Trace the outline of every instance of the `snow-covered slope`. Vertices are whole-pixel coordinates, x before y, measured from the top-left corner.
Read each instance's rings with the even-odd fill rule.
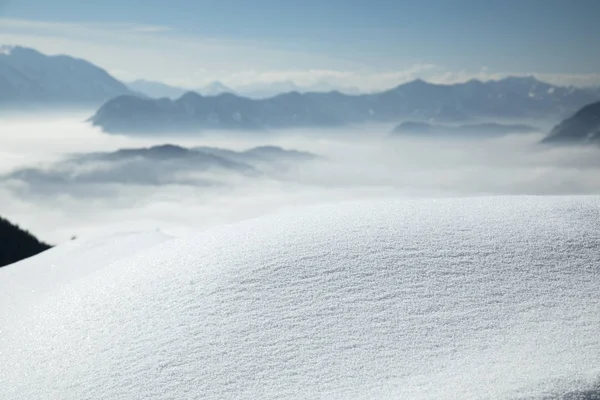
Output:
[[[315,207],[213,229],[185,239],[174,239],[39,295],[31,305],[6,311],[0,330],[0,399],[362,399],[481,399],[540,398],[545,394],[585,388],[600,377],[600,299],[598,295],[599,197],[539,198],[511,198],[365,202]],[[28,269],[10,265],[7,269],[25,280],[39,264]]]
[[[83,240],[78,239],[62,244],[35,256],[10,265],[0,270],[0,299],[1,311],[8,312],[8,306],[15,307],[20,307],[46,293],[58,290],[75,281],[88,276],[118,260],[122,260],[140,251],[171,239],[171,237],[158,231],[152,232],[126,232]]]

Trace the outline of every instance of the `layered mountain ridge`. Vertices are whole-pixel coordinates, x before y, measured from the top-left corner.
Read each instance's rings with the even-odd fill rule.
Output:
[[[513,77],[495,81],[484,82],[473,80],[464,83],[449,85],[432,84],[419,79],[380,93],[357,95],[349,95],[334,91],[326,93],[308,93],[290,92],[266,99],[251,99],[228,93],[212,96],[203,96],[194,92],[188,92],[176,100],[164,99],[143,99],[132,96],[120,96],[105,103],[92,118],[90,122],[108,132],[121,133],[142,133],[195,132],[208,129],[252,130],[257,129],[307,127],[337,127],[352,124],[375,122],[399,122],[406,119],[436,123],[462,123],[483,120],[516,119],[560,119],[589,103],[600,99],[600,92],[590,89],[580,89],[555,86],[539,81],[532,77]]]

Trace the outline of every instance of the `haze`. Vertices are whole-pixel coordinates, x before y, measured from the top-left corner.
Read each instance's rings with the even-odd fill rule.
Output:
[[[31,118],[15,118],[5,121],[1,143],[0,171],[3,177],[0,194],[5,216],[13,219],[52,243],[61,243],[73,236],[84,237],[117,230],[158,230],[178,235],[212,225],[248,218],[299,205],[395,196],[426,197],[512,195],[596,194],[600,192],[600,155],[596,147],[556,147],[538,145],[543,134],[516,134],[496,138],[478,139],[393,137],[390,133],[391,126],[385,124],[325,130],[289,130],[266,133],[248,132],[212,132],[191,136],[165,135],[161,138],[108,135],[84,122],[86,114],[69,114]],[[259,177],[244,177],[216,171],[199,172],[202,178],[219,184],[215,186],[191,184],[181,177],[156,185],[115,182],[47,182],[43,185],[17,179],[10,173],[27,167],[50,171],[60,169],[60,164],[73,155],[161,145],[168,143],[187,147],[206,146],[237,150],[267,145],[314,153],[322,158],[296,164],[284,170],[271,170]],[[102,167],[87,163],[68,166],[68,176],[75,176],[83,171]],[[191,171],[181,171],[182,177]]]

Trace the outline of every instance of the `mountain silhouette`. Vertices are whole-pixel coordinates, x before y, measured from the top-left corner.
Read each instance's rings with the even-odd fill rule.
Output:
[[[8,265],[37,254],[52,247],[40,241],[28,232],[20,228],[4,218],[0,217],[0,267]]]
[[[8,108],[12,107],[16,108],[32,106],[87,107],[97,107],[106,101],[117,96],[134,94],[131,90],[104,70],[84,60],[64,55],[51,56],[45,55],[33,49],[22,47],[2,46],[0,53],[0,107]]]
[[[582,144],[589,143],[600,144],[600,102],[596,102],[585,106],[571,117],[558,124],[543,141],[545,143],[578,143]]]
[[[265,99],[251,99],[228,93],[215,96],[204,96],[190,91],[177,100],[161,99],[142,99],[131,96],[121,96],[105,103],[90,120],[106,132],[135,133],[196,132],[206,129],[254,130],[259,129],[301,127],[332,127],[371,122],[399,122],[407,119],[432,123],[473,123],[483,119],[555,119],[569,114],[586,104],[600,99],[600,94],[596,90],[559,87],[542,82],[532,77],[513,77],[495,81],[483,82],[475,80],[453,85],[440,85],[417,80],[380,93],[357,95],[348,95],[335,91],[324,93],[311,92],[307,93],[291,92]]]
[[[58,191],[75,190],[79,187],[93,188],[103,184],[118,184],[152,186],[170,185],[212,186],[224,184],[223,178],[241,176],[248,178],[266,176],[275,171],[281,171],[288,167],[318,158],[315,154],[271,146],[263,146],[241,151],[209,147],[188,148],[172,144],[164,144],[145,148],[130,148],[109,152],[87,153],[72,155],[66,159],[53,164],[40,167],[28,167],[15,170],[4,176],[0,176],[0,181],[5,180],[18,181],[28,185],[33,190],[52,193]]]

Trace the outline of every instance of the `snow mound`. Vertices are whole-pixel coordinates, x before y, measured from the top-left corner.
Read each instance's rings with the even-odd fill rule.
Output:
[[[9,304],[13,306],[22,306],[27,298],[33,299],[45,293],[59,289],[72,282],[90,275],[114,262],[131,256],[142,250],[167,241],[172,238],[162,232],[126,232],[110,235],[106,235],[83,240],[77,239],[57,246],[35,256],[21,261],[0,269],[0,302],[3,312],[7,310]]]
[[[175,239],[103,268],[39,297],[29,308],[5,315],[0,340],[0,398],[147,399],[253,399],[361,399],[384,398],[427,399],[498,399],[540,395],[584,387],[600,376],[600,337],[600,301],[598,294],[599,202],[597,197],[569,198],[503,198],[489,199],[367,202],[309,208],[210,230],[185,239]]]

